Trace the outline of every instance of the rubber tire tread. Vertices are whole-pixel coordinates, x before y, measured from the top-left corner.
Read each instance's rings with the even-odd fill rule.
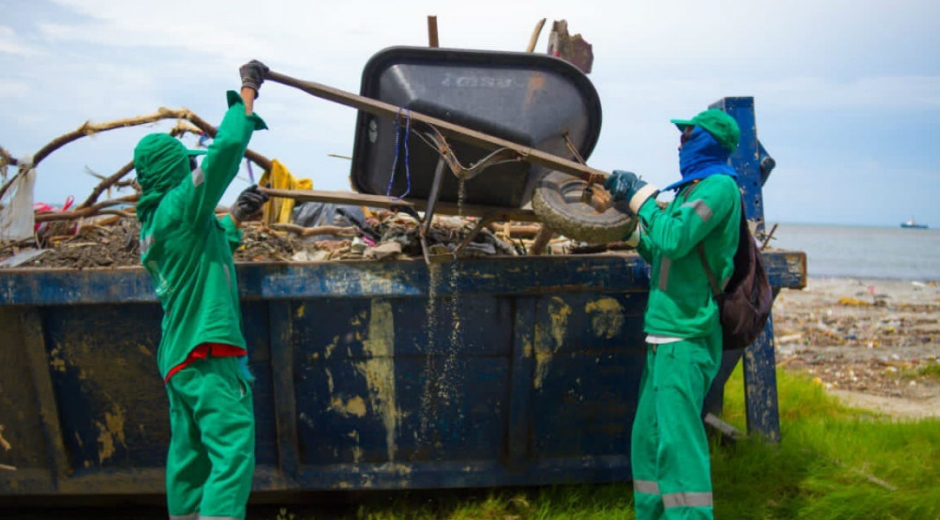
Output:
[[[560,172],[554,171],[545,175],[537,184],[532,199],[532,207],[541,222],[555,232],[577,241],[597,244],[623,241],[636,227],[636,219],[628,213],[626,203],[618,203],[601,214],[591,210],[585,205],[580,203],[570,203],[563,198],[563,193],[577,190],[578,194],[586,187],[586,182],[576,177]]]

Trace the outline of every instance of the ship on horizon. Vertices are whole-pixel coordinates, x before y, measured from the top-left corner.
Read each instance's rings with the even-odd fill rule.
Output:
[[[916,222],[913,216],[907,221],[900,224],[902,228],[925,229],[929,227],[925,224],[921,224]]]

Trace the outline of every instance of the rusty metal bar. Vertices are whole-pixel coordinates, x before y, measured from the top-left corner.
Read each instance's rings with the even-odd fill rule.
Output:
[[[448,137],[452,137],[463,142],[491,150],[506,148],[515,152],[521,160],[578,177],[588,182],[602,182],[609,174],[603,171],[595,169],[561,157],[496,137],[439,119],[411,111],[409,116],[412,121],[432,126]],[[269,72],[267,78],[271,81],[296,88],[316,97],[361,110],[367,113],[392,119],[405,118],[399,107],[317,83],[293,78],[276,72]]]
[[[438,30],[437,21],[437,17],[430,14],[427,18],[428,25],[429,47],[434,48],[439,47]]]
[[[478,221],[475,226],[453,252],[454,259],[458,258],[459,254],[482,230],[485,226],[492,222],[492,217],[481,217]]]

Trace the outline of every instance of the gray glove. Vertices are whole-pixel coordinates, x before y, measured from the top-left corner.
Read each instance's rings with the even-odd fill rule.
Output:
[[[259,89],[270,69],[258,60],[253,60],[241,66],[239,70],[242,83],[242,87],[248,87],[253,89],[256,93],[256,98],[259,97]]]
[[[247,221],[262,209],[262,207],[269,199],[268,195],[260,191],[257,185],[252,185],[241,193],[229,211],[234,218],[241,222]]]

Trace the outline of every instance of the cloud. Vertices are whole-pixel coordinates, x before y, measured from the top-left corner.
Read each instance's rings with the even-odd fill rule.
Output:
[[[817,181],[827,190],[852,189],[852,204],[872,206],[871,194],[843,182],[864,165],[864,172],[892,169],[895,185],[932,186],[919,165],[940,163],[940,154],[925,136],[937,136],[936,111],[940,106],[940,63],[929,49],[940,48],[940,2],[929,0],[791,0],[787,2],[723,1],[720,6],[697,0],[662,0],[655,2],[540,0],[453,2],[418,0],[394,3],[372,0],[337,2],[278,1],[258,4],[257,0],[129,2],[106,0],[38,0],[8,8],[0,34],[0,64],[8,72],[0,82],[0,94],[16,104],[3,115],[10,124],[0,128],[0,143],[17,150],[32,150],[87,119],[102,121],[152,112],[157,106],[188,107],[215,125],[224,110],[222,91],[237,86],[237,66],[258,57],[280,72],[358,93],[363,66],[374,53],[389,45],[427,45],[426,15],[437,15],[441,44],[450,47],[522,51],[537,20],[548,18],[536,50],[544,50],[551,21],[562,19],[594,45],[595,65],[591,78],[601,95],[605,124],[591,164],[602,169],[631,168],[661,186],[677,177],[675,129],[668,124],[669,117],[690,116],[724,95],[755,96],[761,137],[781,165],[770,184],[772,208],[810,215],[820,211],[803,203],[804,181]],[[351,154],[355,111],[290,89],[265,86],[258,108],[273,129],[255,135],[251,147],[315,178],[319,189],[347,189],[348,163],[326,157],[327,153]],[[37,190],[54,200],[62,193],[83,193],[90,179],[65,173],[85,164],[102,171],[118,168],[144,128],[72,146],[50,158]],[[845,122],[870,128],[866,133],[846,135]],[[890,129],[873,123],[892,121]]]
[[[37,48],[19,41],[16,32],[12,28],[4,26],[0,26],[0,54],[4,54],[22,57],[28,57],[42,54],[42,51]]]
[[[765,106],[774,109],[788,109],[798,107],[804,109],[818,108],[839,109],[878,109],[889,108],[913,110],[940,110],[940,75],[923,76],[905,75],[903,76],[880,76],[862,77],[852,81],[838,81],[817,77],[795,77],[771,82],[755,83],[750,90],[763,99],[772,101]]]
[[[9,81],[0,79],[0,98],[8,100],[26,95],[30,91],[27,83],[20,81]]]

